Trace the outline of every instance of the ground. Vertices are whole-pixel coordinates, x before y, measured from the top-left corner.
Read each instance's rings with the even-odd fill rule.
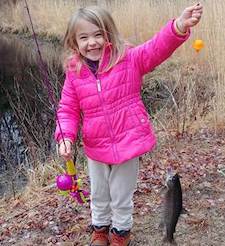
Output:
[[[213,132],[207,129],[202,129],[194,134],[185,134],[182,136],[178,134],[170,134],[170,139],[159,144],[156,150],[150,155],[141,159],[140,172],[137,190],[134,197],[135,208],[134,213],[134,226],[132,231],[133,241],[132,245],[146,246],[151,245],[155,246],[162,245],[162,234],[158,228],[161,216],[161,210],[163,198],[163,194],[162,190],[165,178],[165,170],[170,165],[180,173],[183,192],[184,206],[187,211],[187,214],[182,214],[176,228],[175,238],[178,245],[216,245],[220,246],[225,245],[225,239],[224,235],[225,229],[225,140],[223,131]],[[29,192],[25,192],[15,198],[5,198],[1,200],[0,207],[0,245],[32,246],[37,245],[56,245],[69,246],[75,245],[84,246],[89,244],[90,232],[88,225],[90,224],[90,214],[89,205],[79,205],[67,198],[59,196],[54,185],[50,185],[40,188],[37,187],[29,188]],[[84,172],[80,171],[80,175],[84,181],[84,185],[88,184],[88,180]]]

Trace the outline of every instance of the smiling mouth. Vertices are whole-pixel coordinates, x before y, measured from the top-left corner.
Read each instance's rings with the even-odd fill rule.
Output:
[[[95,48],[97,49],[91,49],[87,51],[89,52],[96,51],[100,51],[100,48]]]

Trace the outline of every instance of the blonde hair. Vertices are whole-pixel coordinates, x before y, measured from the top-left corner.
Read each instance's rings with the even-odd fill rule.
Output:
[[[80,54],[76,40],[76,28],[78,20],[83,19],[99,27],[99,28],[103,33],[104,37],[107,42],[111,44],[111,49],[109,62],[102,72],[105,72],[109,70],[116,64],[117,64],[124,55],[125,51],[125,41],[121,37],[118,31],[113,19],[109,13],[104,9],[97,6],[90,6],[78,9],[78,11],[73,15],[68,24],[67,30],[64,39],[64,68],[67,68],[69,64],[69,60],[75,55],[78,59],[75,65],[74,69],[79,72],[84,61]]]

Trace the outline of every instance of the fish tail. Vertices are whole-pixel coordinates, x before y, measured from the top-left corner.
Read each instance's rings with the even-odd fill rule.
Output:
[[[166,235],[163,240],[163,243],[168,243],[172,245],[177,245],[173,237],[173,235]]]

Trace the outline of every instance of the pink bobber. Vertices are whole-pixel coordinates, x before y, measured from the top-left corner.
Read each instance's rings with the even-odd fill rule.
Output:
[[[59,189],[64,191],[69,190],[71,189],[73,182],[72,177],[70,175],[66,174],[62,174],[62,175],[57,176],[56,181],[57,186]]]

